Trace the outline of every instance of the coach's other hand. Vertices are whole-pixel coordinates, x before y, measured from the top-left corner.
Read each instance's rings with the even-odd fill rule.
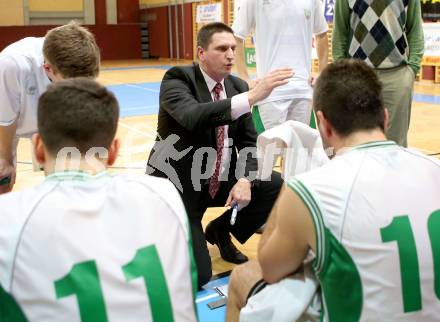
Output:
[[[274,88],[281,86],[288,83],[289,79],[294,75],[293,69],[289,68],[284,68],[278,69],[272,71],[268,74],[259,80],[251,90],[249,90],[248,95],[249,105],[252,106],[256,103],[264,99],[269,96]]]

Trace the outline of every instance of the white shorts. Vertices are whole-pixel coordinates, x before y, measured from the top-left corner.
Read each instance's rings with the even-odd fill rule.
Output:
[[[288,120],[292,120],[301,122],[309,125],[311,117],[312,108],[311,99],[303,98],[297,98],[293,99],[273,101],[257,105],[259,112],[263,125],[266,130],[281,124]]]

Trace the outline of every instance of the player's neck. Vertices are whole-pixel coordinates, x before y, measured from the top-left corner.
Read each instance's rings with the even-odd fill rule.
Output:
[[[335,144],[335,149],[337,153],[345,148],[349,148],[371,142],[380,141],[385,141],[386,137],[382,130],[378,129],[371,130],[363,131],[358,131],[353,133],[346,137],[342,138]]]
[[[44,170],[46,176],[54,173],[70,171],[83,172],[91,175],[95,175],[107,169],[107,159],[87,158],[74,159],[70,158],[66,158],[63,160],[58,159],[56,160],[51,159],[47,161],[44,165]]]

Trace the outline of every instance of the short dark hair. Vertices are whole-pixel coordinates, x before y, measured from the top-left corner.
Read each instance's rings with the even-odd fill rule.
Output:
[[[204,48],[202,49],[207,49],[209,45],[211,42],[212,36],[216,33],[226,32],[229,33],[234,34],[233,30],[227,25],[221,22],[213,22],[215,23],[210,23],[203,26],[199,31],[197,35],[197,46]]]
[[[93,34],[86,28],[81,26],[74,20],[69,23],[49,30],[46,35],[43,46],[43,54],[47,62],[51,64],[55,71],[60,73],[64,78],[83,77],[89,77],[93,78],[98,77],[100,65],[100,51]]]
[[[347,136],[356,131],[363,130],[369,130],[377,128],[384,130],[384,109],[382,95],[382,86],[374,70],[361,60],[355,59],[344,59],[335,62],[327,66],[322,72],[317,80],[314,90],[313,103],[315,111],[321,111],[340,136]]]
[[[118,103],[114,95],[104,87],[91,79],[85,78],[74,78],[64,80],[51,84],[45,93],[40,97],[38,105],[38,129],[41,137],[49,153],[54,156],[64,147],[75,147],[84,155],[90,148],[97,147],[109,148],[115,136],[119,115],[119,108]]]

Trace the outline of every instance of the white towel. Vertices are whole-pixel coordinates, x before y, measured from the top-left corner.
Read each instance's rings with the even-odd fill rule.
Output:
[[[282,173],[283,177],[286,181],[297,174],[302,173],[321,166],[330,160],[323,147],[319,131],[311,128],[303,123],[296,121],[288,121],[284,123],[266,131],[259,135],[257,139],[257,148],[259,167],[259,173],[260,179],[264,180],[269,178],[278,156],[283,156],[283,166]]]
[[[298,272],[292,277],[286,278],[277,283],[271,284],[267,286],[254,296],[250,297],[245,307],[240,312],[240,322],[316,322],[320,320],[321,302],[317,290],[319,285],[311,267],[311,263],[307,263],[303,268],[302,272]]]

